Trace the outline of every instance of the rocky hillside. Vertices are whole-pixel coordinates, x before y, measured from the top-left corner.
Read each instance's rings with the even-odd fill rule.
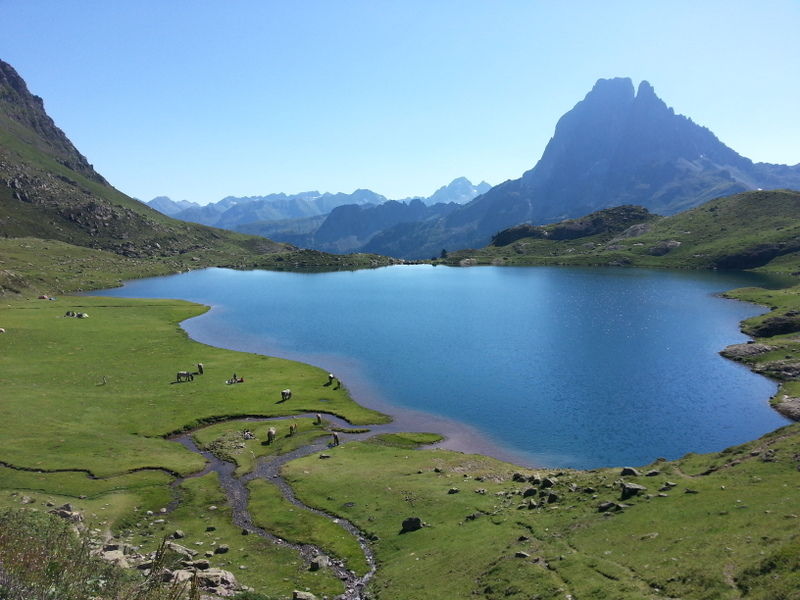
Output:
[[[46,240],[113,253],[118,258],[149,260],[155,272],[174,271],[202,265],[292,267],[296,265],[320,267],[360,266],[387,263],[386,259],[374,257],[357,257],[352,260],[299,251],[296,247],[263,238],[187,223],[170,218],[127,196],[109,185],[55,124],[45,111],[42,99],[30,93],[24,81],[9,64],[0,61],[0,234],[5,238],[21,238]],[[24,273],[27,265],[53,266],[59,259],[40,252],[29,260],[20,259],[15,265],[18,270],[11,274],[6,263],[0,276],[0,293],[7,288],[3,282],[14,282],[9,289],[21,290],[41,279],[41,274]],[[140,265],[125,272],[147,273],[150,268]],[[103,264],[110,265],[114,260],[99,259]],[[27,242],[20,247],[39,247]]]
[[[630,78],[600,79],[586,97],[560,119],[540,161],[520,178],[500,184],[435,224],[425,223],[415,228],[396,231],[390,245],[401,249],[400,257],[413,258],[430,256],[441,248],[452,249],[483,246],[500,230],[522,223],[543,224],[581,216],[608,207],[630,204],[642,206],[655,213],[667,215],[691,208],[714,198],[754,189],[800,188],[800,165],[792,166],[754,163],[723,144],[711,131],[676,113],[659,98],[650,83],[642,82],[636,93]],[[404,238],[427,241],[422,247],[404,242]]]

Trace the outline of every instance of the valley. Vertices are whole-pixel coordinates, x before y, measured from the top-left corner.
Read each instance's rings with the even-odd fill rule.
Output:
[[[425,258],[431,272],[475,265],[543,265],[754,270],[787,278],[782,289],[744,287],[725,295],[768,307],[769,312],[746,319],[740,327],[752,340],[715,350],[778,383],[770,404],[786,418],[797,419],[800,369],[799,271],[797,166],[754,163],[725,146],[709,131],[670,110],[644,81],[635,93],[630,79],[604,79],[560,121],[543,157],[532,170],[438,214],[422,201],[336,206],[329,213],[353,213],[363,226],[355,246],[344,246],[335,231],[329,239],[336,254],[170,218],[112,188],[59,129],[11,65],[0,61],[0,386],[0,595],[27,599],[40,592],[63,599],[148,600],[235,596],[243,600],[342,598],[386,600],[436,598],[537,599],[791,599],[800,588],[798,528],[800,425],[792,424],[714,452],[648,459],[647,464],[611,466],[606,460],[584,471],[546,462],[522,466],[466,451],[443,450],[439,431],[388,432],[391,416],[359,402],[347,379],[334,386],[326,369],[265,354],[225,349],[192,340],[180,323],[207,312],[208,306],[174,299],[96,297],[70,294],[121,285],[123,281],[216,267],[241,270],[269,269],[305,273],[382,267]],[[416,210],[421,219],[373,225],[394,211]],[[608,426],[634,429],[639,423],[620,410]],[[685,345],[699,344],[702,335],[690,325],[679,330]],[[694,417],[710,421],[733,402]],[[512,368],[523,354],[509,353]],[[325,289],[310,296],[324,302]]]

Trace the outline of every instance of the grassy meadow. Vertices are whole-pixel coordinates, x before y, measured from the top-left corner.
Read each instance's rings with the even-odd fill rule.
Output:
[[[372,541],[379,567],[368,592],[376,599],[455,598],[585,598],[796,599],[800,528],[800,425],[792,425],[738,448],[640,467],[638,475],[622,476],[619,468],[588,471],[525,469],[487,457],[424,447],[440,438],[434,434],[390,434],[339,446],[288,463],[282,472],[302,502],[355,523]],[[153,551],[164,537],[182,530],[184,544],[268,598],[288,598],[295,588],[333,597],[343,586],[328,568],[312,571],[296,551],[241,532],[231,521],[231,512],[215,472],[177,482],[175,478],[201,471],[205,460],[165,436],[189,429],[198,445],[236,464],[237,474],[249,473],[258,457],[288,452],[331,433],[329,423],[300,415],[307,413],[336,414],[358,427],[387,421],[387,416],[357,405],[343,388],[326,387],[327,373],[317,368],[281,359],[214,348],[190,340],[178,323],[207,309],[184,301],[59,296],[57,300],[15,299],[0,305],[0,385],[0,506],[40,509],[68,502],[84,514],[90,532]],[[249,482],[249,509],[255,524],[291,541],[313,543],[361,574],[368,569],[356,540],[331,520],[291,505],[267,479]],[[759,332],[770,319],[788,319],[800,305],[797,288],[782,290],[737,289],[729,295],[770,305],[774,311],[743,323],[745,331]],[[792,333],[756,338],[775,349],[752,360],[751,367],[800,351]],[[201,362],[205,371],[189,382],[174,383],[177,370],[196,371]],[[424,524],[420,530],[401,532],[404,519],[417,516]],[[623,500],[622,482],[645,487]],[[279,430],[274,445],[262,445],[269,426]],[[242,421],[245,416],[290,417],[271,421]],[[794,381],[786,380],[780,393],[797,395]],[[243,384],[225,385],[233,371],[246,379]],[[280,389],[292,388],[293,399],[280,403]],[[89,313],[86,319],[63,316],[67,310]],[[240,437],[244,428],[254,431],[255,441]],[[298,426],[295,436],[287,436],[290,423]],[[224,554],[213,553],[221,544],[229,547]]]

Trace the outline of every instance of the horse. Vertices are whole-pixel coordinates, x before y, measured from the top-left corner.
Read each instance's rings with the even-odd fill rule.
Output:
[[[281,401],[287,401],[292,398],[292,393],[290,389],[285,389],[281,391]]]
[[[273,443],[276,437],[277,433],[275,428],[271,426],[268,430],[267,435],[267,444],[269,444]]]
[[[186,381],[193,381],[193,375],[191,372],[187,371],[179,371],[176,375],[176,380],[177,382]]]
[[[334,432],[332,434],[332,446],[338,446],[340,443],[340,439],[338,433]]]
[[[297,429],[297,425],[296,423],[292,423],[289,428],[289,436],[293,436],[296,433]]]

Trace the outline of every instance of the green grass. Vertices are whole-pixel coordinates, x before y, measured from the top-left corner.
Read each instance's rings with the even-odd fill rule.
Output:
[[[367,572],[368,568],[364,555],[355,537],[327,518],[296,507],[284,498],[278,488],[267,481],[256,479],[247,484],[250,492],[249,510],[256,516],[254,523],[286,540],[297,543],[301,542],[314,544],[333,556],[345,561],[349,569],[361,575]]]
[[[322,385],[328,379],[322,370],[291,361],[218,349],[191,341],[177,325],[180,321],[203,312],[205,308],[180,301],[156,300],[146,302],[105,298],[59,298],[57,302],[41,301],[15,302],[0,309],[0,321],[7,331],[0,339],[2,346],[0,380],[6,400],[0,407],[0,457],[14,466],[39,469],[87,469],[97,476],[115,475],[139,468],[158,467],[185,474],[202,468],[202,459],[162,436],[226,416],[249,415],[277,416],[311,412],[330,412],[356,423],[385,422],[387,417],[355,404],[344,389],[332,391]],[[186,383],[174,384],[176,371],[194,368],[199,361],[205,364],[206,374]],[[230,386],[224,383],[233,371],[245,377],[246,383]],[[89,319],[64,318],[65,310],[88,312]],[[291,386],[294,396],[289,402],[279,403],[281,389]]]
[[[447,258],[438,262],[456,264],[543,265],[609,265],[678,268],[750,268],[779,273],[797,273],[800,266],[800,192],[788,190],[749,192],[712,200],[696,208],[661,219],[642,218],[640,222],[649,224],[649,231],[632,237],[619,236],[617,230],[566,240],[541,239],[536,237],[520,238],[500,247],[491,245],[481,249],[451,252]],[[654,255],[652,249],[666,242],[672,243],[672,248],[662,255]],[[538,229],[547,230],[566,229],[579,219]],[[617,208],[599,212],[613,222]],[[513,238],[507,234],[520,228],[513,228],[502,233],[500,237]]]
[[[327,594],[332,596],[343,591],[341,583],[327,568],[313,573],[293,549],[274,544],[254,534],[242,535],[242,530],[231,522],[231,510],[220,487],[215,472],[201,477],[187,480],[181,484],[181,504],[176,510],[165,515],[157,514],[149,517],[140,513],[139,526],[131,529],[124,539],[147,550],[155,549],[160,540],[179,529],[186,535],[176,543],[198,552],[197,558],[203,558],[207,552],[213,553],[209,558],[213,566],[231,571],[242,584],[283,597],[290,597],[292,590],[310,588],[320,595]],[[214,549],[226,544],[230,550],[223,554],[213,554]],[[161,518],[166,522],[157,523]]]
[[[192,436],[199,447],[211,451],[221,459],[236,463],[236,475],[240,476],[250,472],[256,460],[264,456],[284,454],[312,442],[322,436],[329,437],[331,433],[327,431],[327,421],[323,420],[319,425],[314,423],[315,418],[303,418],[274,420],[257,422],[236,420],[223,422],[196,430]],[[267,439],[267,430],[274,427],[277,435],[275,441],[268,445],[263,444]],[[256,438],[251,440],[245,440],[242,434],[244,430],[249,430]],[[289,429],[292,424],[296,425],[296,434],[289,436]]]
[[[600,513],[596,508],[601,501],[619,501],[619,470],[539,472],[556,478],[557,502],[543,503],[541,492],[535,498],[541,505],[531,511],[521,493],[534,485],[513,481],[511,466],[487,458],[436,450],[409,451],[370,443],[350,443],[331,452],[332,458],[322,462],[311,456],[288,464],[283,471],[304,501],[348,518],[378,538],[375,546],[380,565],[373,589],[377,598],[483,597],[492,598],[563,598],[567,592],[578,598],[608,598],[633,599],[666,597],[734,599],[742,596],[736,580],[773,553],[782,556],[797,545],[800,483],[796,476],[800,426],[794,425],[745,446],[716,455],[693,455],[672,463],[655,463],[662,475],[627,479],[645,485],[652,497],[636,497],[626,502],[630,507],[620,512]],[[402,519],[416,515],[429,525],[418,531],[400,534]],[[781,581],[790,575],[790,563],[780,562],[773,574]],[[678,483],[664,498],[656,495],[666,480]],[[773,449],[774,463],[762,460],[767,449]],[[714,463],[719,470],[701,476]],[[763,449],[759,455],[750,455],[755,447]],[[517,469],[528,476],[533,471]]]
[[[769,337],[756,337],[756,341],[772,346],[773,351],[740,360],[751,368],[777,378],[780,384],[779,390],[772,400],[773,405],[782,402],[784,397],[795,398],[800,397],[800,382],[796,378],[776,377],[774,369],[770,368],[771,364],[778,363],[800,364],[800,321],[798,321],[798,331]],[[788,288],[773,290],[758,288],[743,288],[726,292],[726,297],[764,305],[770,308],[770,312],[745,320],[742,324],[742,331],[753,336],[769,320],[782,317],[800,310],[800,286],[793,286]]]

